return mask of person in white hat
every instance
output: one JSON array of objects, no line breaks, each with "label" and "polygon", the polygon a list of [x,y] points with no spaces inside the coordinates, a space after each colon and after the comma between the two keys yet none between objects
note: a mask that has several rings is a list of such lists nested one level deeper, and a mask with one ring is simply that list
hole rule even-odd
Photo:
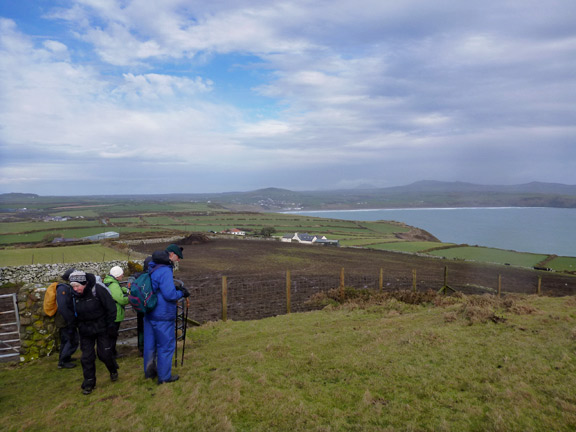
[{"label": "person in white hat", "polygon": [[[103,282],[108,288],[112,297],[116,304],[116,318],[115,323],[117,335],[121,324],[125,316],[125,306],[129,303],[128,294],[128,289],[124,286],[120,285],[120,282],[123,278],[124,274],[123,269],[119,266],[113,266],[110,270],[108,275],[104,278]],[[117,336],[111,340],[112,346],[112,353],[115,359],[119,357],[116,348],[117,340]]]}]

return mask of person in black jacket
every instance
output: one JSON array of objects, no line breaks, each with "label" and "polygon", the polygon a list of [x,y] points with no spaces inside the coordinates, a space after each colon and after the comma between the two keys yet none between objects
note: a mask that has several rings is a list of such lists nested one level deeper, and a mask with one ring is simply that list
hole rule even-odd
[{"label": "person in black jacket", "polygon": [[69,277],[76,269],[70,268],[61,276],[64,282],[57,285],[56,292],[56,301],[58,306],[58,310],[56,314],[55,321],[56,326],[59,330],[60,342],[60,350],[59,355],[58,368],[63,369],[68,369],[73,368],[77,365],[73,361],[72,356],[78,348],[79,342],[78,331],[75,322],[75,317],[71,310],[72,290],[69,284]]},{"label": "person in black jacket", "polygon": [[110,338],[116,335],[115,321],[116,317],[116,305],[110,294],[103,285],[96,284],[96,277],[92,274],[81,271],[75,271],[68,277],[72,288],[72,300],[71,304],[80,335],[80,347],[82,352],[81,361],[84,379],[82,385],[83,395],[91,394],[96,384],[96,352],[99,359],[107,366],[112,382],[118,379],[117,365],[114,359]]}]

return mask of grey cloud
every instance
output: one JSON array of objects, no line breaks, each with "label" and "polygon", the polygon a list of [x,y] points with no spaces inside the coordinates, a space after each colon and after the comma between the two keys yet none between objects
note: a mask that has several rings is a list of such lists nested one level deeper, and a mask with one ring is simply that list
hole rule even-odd
[{"label": "grey cloud", "polygon": [[[424,179],[476,181],[483,183],[509,183],[536,180],[575,183],[574,125],[576,49],[576,3],[554,0],[547,2],[523,0],[472,2],[448,0],[365,1],[218,1],[195,4],[182,0],[161,3],[141,0],[132,2],[71,2],[71,9],[52,14],[53,18],[65,19],[81,39],[110,64],[76,64],[73,59],[82,58],[63,40],[37,45],[10,21],[2,21],[3,82],[0,140],[10,150],[3,165],[21,169],[28,164],[57,163],[58,158],[90,157],[113,172],[129,159],[145,165],[154,185],[161,184],[164,166],[172,156],[162,154],[158,168],[146,165],[157,146],[177,150],[177,168],[188,181],[178,187],[209,191],[274,186],[304,189],[315,186],[368,184],[391,186]],[[260,109],[256,115],[231,104],[224,88],[242,84],[222,82],[210,67],[213,60],[228,53],[240,54],[261,60],[238,69],[253,68],[263,80],[251,89],[256,96],[269,98],[274,109]],[[19,150],[39,149],[50,144],[52,151],[38,150],[38,160],[19,155]],[[186,66],[186,73],[173,74],[163,71],[164,64]],[[24,133],[26,124],[35,124],[35,131]],[[139,187],[137,180],[124,187]],[[86,181],[82,187],[97,189]]]}]

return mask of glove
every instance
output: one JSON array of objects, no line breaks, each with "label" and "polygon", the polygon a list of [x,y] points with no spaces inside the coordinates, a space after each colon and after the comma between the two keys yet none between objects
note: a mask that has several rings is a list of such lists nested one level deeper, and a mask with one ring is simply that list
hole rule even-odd
[{"label": "glove", "polygon": [[178,289],[181,291],[182,291],[182,297],[185,298],[189,297],[190,295],[189,291],[184,287],[183,286]]},{"label": "glove", "polygon": [[110,338],[114,338],[118,337],[118,333],[115,327],[112,326],[107,328],[107,334]]}]

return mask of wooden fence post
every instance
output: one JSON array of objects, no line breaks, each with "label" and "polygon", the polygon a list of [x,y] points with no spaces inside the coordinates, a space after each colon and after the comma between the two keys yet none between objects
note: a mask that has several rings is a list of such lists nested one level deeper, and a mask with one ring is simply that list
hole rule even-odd
[{"label": "wooden fence post", "polygon": [[417,290],[417,273],[416,269],[414,269],[412,270],[413,278],[413,284],[412,282],[413,287],[413,291],[416,292]]},{"label": "wooden fence post", "polygon": [[340,294],[341,300],[343,303],[345,296],[344,292],[345,280],[345,271],[344,267],[341,268],[340,279]]},{"label": "wooden fence post", "polygon": [[379,285],[379,291],[382,292],[383,290],[383,268],[380,268]]},{"label": "wooden fence post", "polygon": [[541,295],[541,289],[542,277],[540,276],[538,276],[537,294],[537,295]]},{"label": "wooden fence post", "polygon": [[227,298],[228,294],[227,283],[227,276],[222,276],[222,319],[223,321],[227,321]]},{"label": "wooden fence post", "polygon": [[291,314],[291,275],[290,270],[287,270],[286,275],[286,292],[287,310],[287,314]]},{"label": "wooden fence post", "polygon": [[447,294],[449,292],[447,291],[453,292],[457,292],[453,288],[448,285],[448,269],[446,265],[444,268],[444,283],[443,287],[439,290],[439,293]]},{"label": "wooden fence post", "polygon": [[499,299],[501,296],[501,284],[502,278],[501,280],[501,275],[498,275],[498,286],[497,290]]}]

